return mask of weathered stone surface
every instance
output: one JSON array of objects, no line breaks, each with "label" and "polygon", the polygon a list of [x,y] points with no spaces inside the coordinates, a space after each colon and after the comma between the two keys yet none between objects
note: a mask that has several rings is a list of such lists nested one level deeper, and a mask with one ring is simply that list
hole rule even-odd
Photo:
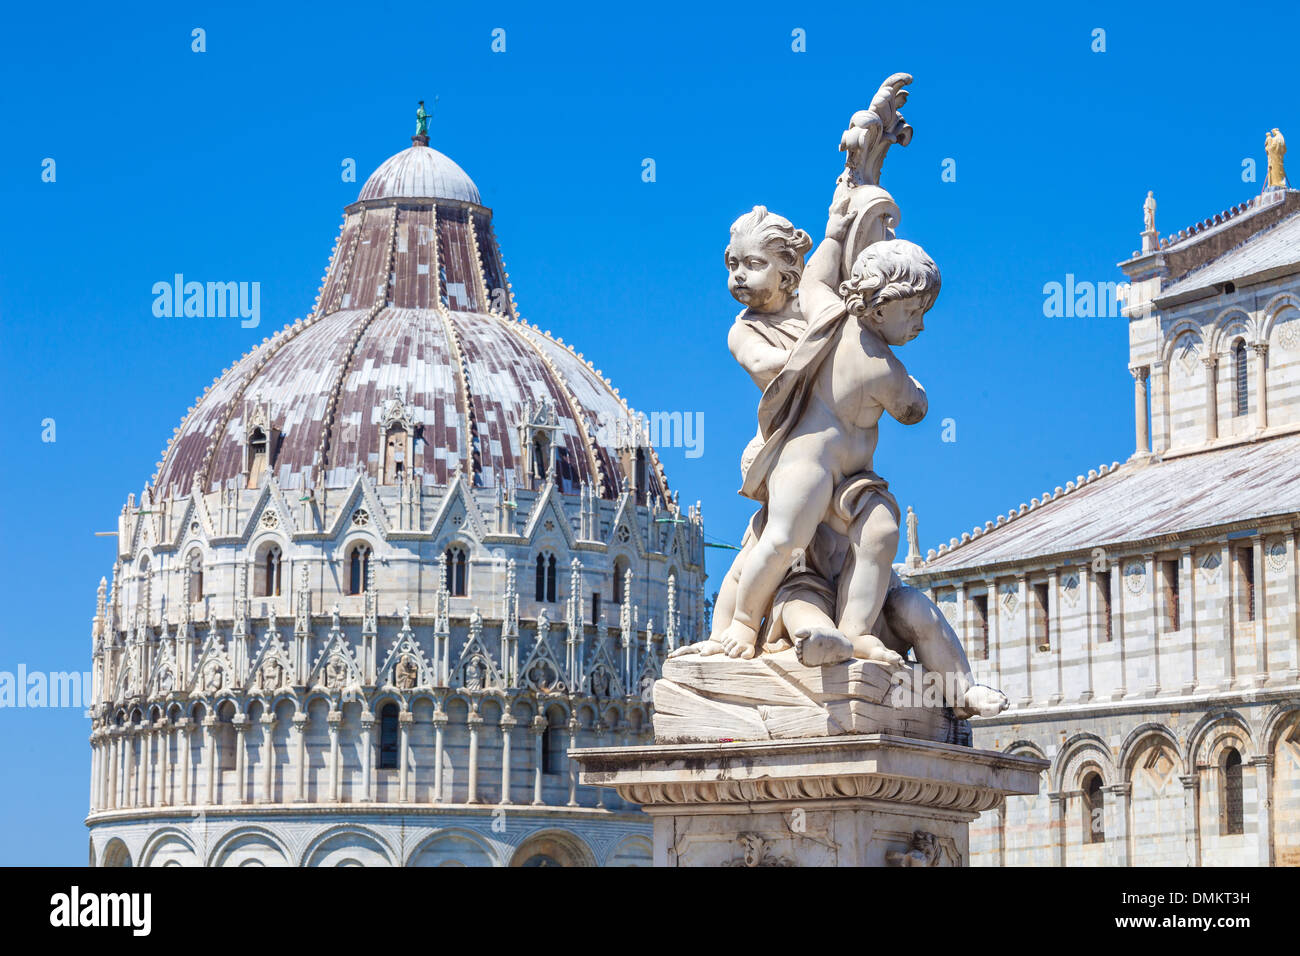
[{"label": "weathered stone surface", "polygon": [[654,687],[654,728],[657,741],[664,743],[698,741],[786,739],[872,733],[887,733],[928,740],[962,743],[970,738],[966,723],[955,719],[949,709],[937,707],[895,706],[890,702],[891,670],[879,662],[858,660],[820,667],[800,665],[793,650],[746,660],[721,655],[674,658],[664,663],[664,676]]}]

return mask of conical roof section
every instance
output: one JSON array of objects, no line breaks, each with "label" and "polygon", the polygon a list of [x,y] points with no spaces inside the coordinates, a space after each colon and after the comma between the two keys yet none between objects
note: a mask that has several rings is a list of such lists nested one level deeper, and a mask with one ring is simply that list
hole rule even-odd
[{"label": "conical roof section", "polygon": [[459,470],[476,486],[526,485],[536,477],[524,473],[523,425],[542,416],[553,424],[558,490],[575,495],[587,484],[601,497],[616,499],[626,481],[647,497],[667,496],[667,482],[654,449],[646,447],[639,461],[625,448],[631,411],[602,373],[569,345],[520,319],[492,226],[492,212],[481,204],[479,190],[459,166],[440,152],[418,143],[386,160],[365,183],[357,201],[349,205],[312,314],[277,333],[225,371],[196,401],[165,450],[153,483],[156,498],[246,487],[248,436],[257,423],[267,423],[275,437],[268,470],[284,489],[349,486],[362,471],[376,477],[384,422],[398,409],[416,425],[413,471],[427,485],[446,485]]}]

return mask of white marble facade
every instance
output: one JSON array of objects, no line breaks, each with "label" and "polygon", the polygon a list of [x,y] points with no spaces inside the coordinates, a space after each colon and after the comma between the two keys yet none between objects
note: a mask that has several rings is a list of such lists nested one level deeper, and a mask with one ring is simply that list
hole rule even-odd
[{"label": "white marble facade", "polygon": [[1300,225],[1300,192],[1268,189],[1263,195],[1136,253],[1123,267],[1135,284],[1128,315],[1135,394],[1136,451],[1127,461],[1089,471],[948,543],[905,572],[912,584],[926,588],[961,633],[977,679],[1001,688],[1012,701],[1007,713],[974,724],[974,746],[1047,758],[1038,796],[1012,797],[971,826],[973,861],[993,865],[1300,865],[1300,494],[1295,485],[1300,444],[1300,246],[1289,238]]}]

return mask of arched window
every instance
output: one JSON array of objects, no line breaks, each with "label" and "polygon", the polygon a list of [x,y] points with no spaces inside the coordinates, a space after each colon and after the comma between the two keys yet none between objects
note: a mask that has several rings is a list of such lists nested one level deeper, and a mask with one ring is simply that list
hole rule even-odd
[{"label": "arched window", "polygon": [[540,482],[545,479],[549,466],[548,443],[543,435],[539,435],[533,440],[533,477]]},{"label": "arched window", "polygon": [[385,435],[384,483],[388,485],[396,484],[405,474],[406,464],[405,459],[408,433],[402,425],[396,424],[389,427]]},{"label": "arched window", "polygon": [[624,592],[629,564],[625,558],[620,557],[615,560],[613,572],[613,593],[612,600],[614,604],[621,605],[624,600]]},{"label": "arched window", "polygon": [[601,612],[601,594],[597,591],[593,591],[592,596],[592,623],[599,623]]},{"label": "arched window", "polygon": [[448,548],[445,553],[446,563],[446,588],[451,596],[467,596],[467,554],[462,548]]},{"label": "arched window", "polygon": [[272,546],[267,550],[259,572],[259,579],[258,596],[279,596],[281,592],[281,549],[277,546]]},{"label": "arched window", "polygon": [[397,769],[399,765],[399,708],[395,703],[389,702],[380,709],[380,732],[378,769]]},{"label": "arched window", "polygon": [[263,475],[266,469],[269,444],[267,434],[261,427],[253,429],[249,437],[249,470],[247,487],[252,488],[259,487]]},{"label": "arched window", "polygon": [[203,596],[203,567],[201,552],[193,551],[188,559],[187,578],[187,599],[192,603],[201,601]]},{"label": "arched window", "polygon": [[1090,773],[1085,780],[1083,787],[1083,842],[1095,844],[1105,842],[1104,821],[1104,799],[1101,776],[1096,773]]},{"label": "arched window", "polygon": [[635,477],[636,499],[638,503],[644,504],[647,498],[647,473],[646,456],[644,448],[638,447],[636,451],[635,464]]},{"label": "arched window", "polygon": [[560,736],[562,731],[557,721],[551,715],[542,739],[542,768],[544,774],[558,774],[562,772],[562,763],[561,759],[564,754],[563,743]]},{"label": "arched window", "polygon": [[1223,805],[1222,809],[1223,833],[1227,835],[1239,835],[1244,833],[1242,759],[1240,753],[1234,748],[1228,748],[1223,759]]},{"label": "arched window", "polygon": [[551,554],[539,553],[537,557],[535,587],[535,599],[539,601],[556,602],[556,582],[557,564],[555,556]]},{"label": "arched window", "polygon": [[349,567],[349,593],[354,595],[363,593],[369,578],[369,570],[371,555],[371,549],[365,545],[358,545],[350,552]]},{"label": "arched window", "polygon": [[1244,340],[1238,339],[1233,347],[1233,362],[1235,385],[1235,415],[1243,416],[1248,413],[1248,373],[1247,352]]}]

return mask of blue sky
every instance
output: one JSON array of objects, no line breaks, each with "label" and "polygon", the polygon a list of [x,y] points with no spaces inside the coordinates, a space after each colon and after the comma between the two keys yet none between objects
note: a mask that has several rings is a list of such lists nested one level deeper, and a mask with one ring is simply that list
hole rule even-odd
[{"label": "blue sky", "polygon": [[[310,310],[340,219],[361,183],[341,181],[341,162],[355,158],[360,179],[409,142],[416,99],[439,97],[430,138],[474,178],[489,205],[523,315],[585,351],[638,409],[704,412],[704,456],[663,451],[670,481],[686,501],[703,500],[708,534],[736,542],[750,508],[736,493],[739,455],[752,432],[757,393],[726,351],[726,331],[739,306],[727,295],[721,255],[731,220],[761,202],[819,236],[840,158],[839,132],[890,72],[914,73],[906,114],[916,138],[888,156],[882,181],[903,208],[899,234],[923,245],[943,270],[943,291],[922,335],[899,355],[930,393],[930,416],[918,426],[885,425],[876,464],[903,504],[917,508],[924,549],[1133,449],[1126,327],[1118,318],[1044,318],[1045,282],[1120,280],[1115,264],[1139,246],[1142,197],[1154,188],[1161,232],[1182,228],[1258,193],[1261,182],[1242,182],[1243,159],[1263,164],[1263,134],[1275,125],[1300,140],[1293,60],[1268,45],[1300,28],[1298,7],[1155,4],[900,6],[863,24],[863,5],[599,5],[562,12],[545,4],[375,3],[263,5],[10,5],[0,35],[1,178],[8,226],[0,243],[0,433],[6,540],[0,567],[0,672],[88,670],[96,582],[111,569],[115,518],[128,493],[139,493],[172,430],[202,387],[254,343]],[[0,709],[0,863],[85,861],[89,725],[78,711]],[[151,285],[178,272],[203,280],[261,282],[262,326],[245,330],[236,319],[154,318]],[[712,584],[726,571],[727,552],[712,552]],[[506,30],[506,52],[490,51],[492,29]],[[206,53],[191,52],[193,28],[206,30]],[[793,29],[806,30],[806,53],[791,51]],[[657,181],[642,182],[642,159],[655,159]],[[56,181],[41,182],[43,159],[55,159]],[[56,420],[56,442],[41,441],[45,418]],[[941,180],[944,159],[955,160],[956,182]],[[1092,52],[1094,29],[1105,30],[1105,52]],[[950,417],[957,441],[941,441]]]}]

